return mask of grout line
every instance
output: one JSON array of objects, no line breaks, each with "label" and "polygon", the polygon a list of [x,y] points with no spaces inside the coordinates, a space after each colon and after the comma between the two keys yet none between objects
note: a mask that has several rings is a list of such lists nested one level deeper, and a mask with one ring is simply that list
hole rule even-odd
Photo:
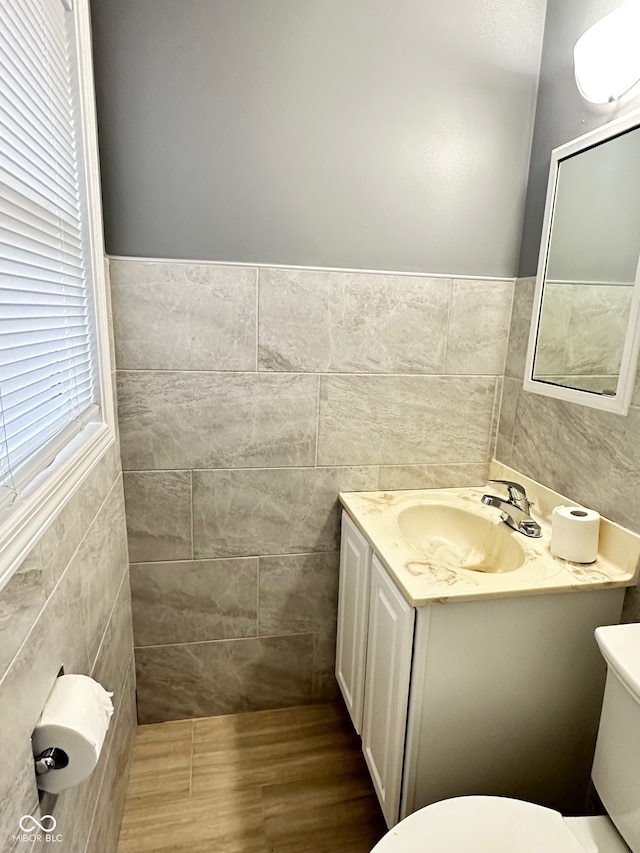
[{"label": "grout line", "polygon": [[[267,786],[263,784],[260,784],[256,786],[258,788],[260,800],[260,809],[262,820],[262,824],[261,822],[263,836],[267,842],[266,817],[265,811],[264,794],[264,790]],[[273,848],[267,843],[267,850],[273,850]]]},{"label": "grout line", "polygon": [[159,643],[135,646],[135,651],[140,651],[148,649],[182,647],[201,645],[208,645],[224,643],[244,643],[258,639],[269,640],[290,637],[301,637],[312,636],[316,634],[318,630],[310,630],[306,631],[292,631],[288,632],[284,631],[278,633],[263,635],[259,637],[253,636],[240,637],[220,638],[205,640],[186,641],[174,643]]},{"label": "grout line", "polygon": [[115,596],[99,642],[98,648],[95,654],[93,661],[89,660],[89,646],[84,623],[84,616],[83,619],[83,630],[85,630],[85,642],[87,646],[87,658],[89,670],[89,675],[93,675],[94,670],[107,637],[120,595],[124,584],[129,582],[130,569],[130,565],[127,561]]},{"label": "grout line", "polygon": [[450,330],[453,296],[454,282],[451,278],[450,283],[448,306],[446,327],[445,342],[442,365],[442,375],[446,377],[446,368],[449,345]]},{"label": "grout line", "polygon": [[191,522],[190,526],[191,530],[191,561],[195,560],[195,534],[194,511],[193,486],[193,470],[189,470],[190,480],[190,508]]},{"label": "grout line", "polygon": [[259,372],[259,339],[260,317],[259,303],[260,289],[260,269],[256,268],[256,286],[255,309],[255,371]]},{"label": "grout line", "polygon": [[314,468],[318,468],[319,448],[320,415],[320,405],[321,391],[322,375],[318,374],[316,405],[316,436],[315,447]]},{"label": "grout line", "polygon": [[518,412],[524,392],[522,388],[522,380],[518,380],[518,387],[515,407],[514,408],[511,435],[508,444],[508,448],[509,458],[508,462],[503,463],[511,465],[513,458],[513,450]]},{"label": "grout line", "polygon": [[[463,466],[484,464],[485,458],[480,459],[459,459],[442,461],[406,459],[388,463],[356,462],[343,464],[258,466],[240,467],[194,468],[191,473],[234,473],[262,471],[266,472],[285,471],[299,471],[346,470],[355,468],[362,469],[390,468],[411,466],[430,467],[450,467],[454,465]],[[184,473],[186,469],[138,469],[125,472],[130,475],[151,475],[169,473]],[[371,489],[351,488],[344,488],[340,491],[371,491]],[[246,555],[230,555],[233,556],[257,556],[253,554]],[[157,562],[155,561],[131,561],[135,562]]]},{"label": "grout line", "polygon": [[[283,553],[279,553],[238,555],[223,557],[210,557],[198,558],[198,562],[225,562],[255,560],[260,560],[264,558],[299,557],[321,556],[331,554],[339,555],[339,548],[322,551],[300,551]],[[135,568],[147,565],[166,564],[190,564],[190,559],[168,559],[164,560],[149,560],[133,562],[129,564],[130,568]],[[476,463],[484,465],[486,463]]]},{"label": "grout line", "polygon": [[195,738],[195,717],[192,722],[191,748],[189,770],[189,797],[191,797],[193,792],[193,766],[194,760]]},{"label": "grout line", "polygon": [[257,556],[257,565],[256,569],[257,575],[256,598],[256,638],[260,638],[260,590],[261,568],[262,556]]},{"label": "grout line", "polygon": [[[488,373],[428,372],[421,370],[410,372],[378,371],[363,371],[273,370],[261,370],[259,375],[272,377],[281,376],[321,376],[331,378],[351,377],[381,379],[388,378],[409,378],[433,380],[434,379],[483,379],[495,377],[496,373]],[[116,372],[120,374],[143,374],[147,373],[162,374],[198,374],[219,376],[234,375],[254,375],[257,371],[242,369],[225,369],[163,368],[118,368]]]},{"label": "grout line", "polygon": [[487,444],[486,456],[489,461],[491,460],[491,451],[492,439],[495,415],[496,403],[496,392],[497,382],[495,387],[494,385],[494,390],[492,404],[489,432]]}]

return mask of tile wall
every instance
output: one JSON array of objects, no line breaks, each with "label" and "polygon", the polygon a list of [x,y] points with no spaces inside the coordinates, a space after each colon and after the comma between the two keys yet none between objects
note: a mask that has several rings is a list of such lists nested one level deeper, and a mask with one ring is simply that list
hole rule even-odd
[{"label": "tile wall", "polygon": [[633,289],[630,285],[547,281],[545,285],[543,319],[538,334],[539,353],[536,360],[537,376],[548,381],[568,382],[579,388],[604,393],[615,391],[622,355]]},{"label": "tile wall", "polygon": [[[123,804],[135,722],[133,651],[123,491],[118,447],[112,446],[0,593],[0,719],[4,720],[0,736],[3,767],[0,789],[0,850],[32,850],[20,837],[19,820],[24,815],[53,814],[62,842],[49,846],[75,852],[115,851]],[[48,795],[39,803],[31,751],[30,735],[61,666],[65,673],[89,674],[114,693],[115,712],[97,768],[86,781],[55,797]],[[32,849],[44,849],[45,843]]]},{"label": "tile wall", "polygon": [[111,259],[120,427],[130,554],[140,722],[148,722],[300,704],[332,698],[337,693],[333,675],[339,544],[338,491],[467,485],[485,482],[494,443],[514,282],[120,259]]},{"label": "tile wall", "polygon": [[[2,759],[0,778],[0,850],[39,853],[45,849],[70,853],[116,853],[136,723],[132,626],[123,484],[119,446],[114,442],[40,538],[24,562],[0,592],[0,748]],[[60,668],[67,674],[89,674],[112,692],[115,709],[97,767],[85,781],[56,796],[37,792],[30,737]],[[60,841],[22,839],[18,823],[23,815],[53,815]]]},{"label": "tile wall", "polygon": [[[526,392],[522,388],[529,328],[534,295],[535,278],[523,278],[516,282],[496,455],[497,459],[584,505],[635,531],[640,532],[640,382],[637,382],[630,409],[626,417]],[[626,592],[624,621],[640,621],[640,592],[635,586]]]}]

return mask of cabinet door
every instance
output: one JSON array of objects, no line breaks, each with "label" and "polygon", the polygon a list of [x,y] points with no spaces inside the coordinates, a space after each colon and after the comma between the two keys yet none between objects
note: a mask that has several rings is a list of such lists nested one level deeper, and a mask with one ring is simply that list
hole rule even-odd
[{"label": "cabinet door", "polygon": [[370,546],[345,511],[342,512],[342,522],[336,660],[336,677],[357,734],[361,733],[362,722],[369,598],[369,584],[371,553]]},{"label": "cabinet door", "polygon": [[372,561],[369,623],[363,724],[363,751],[388,828],[398,822],[411,664],[415,611],[401,595],[378,560],[374,555]]}]

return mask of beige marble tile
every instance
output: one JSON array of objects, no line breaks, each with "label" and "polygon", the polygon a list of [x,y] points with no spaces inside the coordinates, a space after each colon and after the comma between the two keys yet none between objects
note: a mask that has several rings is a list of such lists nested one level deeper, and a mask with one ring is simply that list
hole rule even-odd
[{"label": "beige marble tile", "polygon": [[618,374],[620,366],[631,297],[631,288],[626,286],[602,285],[583,285],[571,283],[546,282],[543,305],[543,320],[540,326],[536,363],[537,373],[544,375],[565,374],[581,376]]},{"label": "beige marble tile", "polygon": [[95,659],[92,664],[90,673],[92,677],[102,684],[105,689],[119,695],[133,656],[133,640],[131,598],[128,573],[125,572]]},{"label": "beige marble tile", "polygon": [[36,545],[2,589],[0,593],[0,680],[26,637],[45,603],[45,595],[42,571],[42,564],[39,545]]},{"label": "beige marble tile", "polygon": [[118,385],[119,410],[123,465],[126,470],[159,468],[168,469],[294,465],[309,465],[314,463],[316,435],[317,377],[285,374],[132,371],[120,373]]},{"label": "beige marble tile", "polygon": [[521,391],[515,418],[510,466],[538,481],[624,526],[637,531],[640,526],[638,519],[638,480],[640,473],[640,409],[631,408],[625,417]]},{"label": "beige marble tile", "polygon": [[522,379],[524,375],[525,364],[535,289],[535,278],[522,278],[516,280],[515,285],[511,322],[505,367],[505,376]]},{"label": "beige marble tile", "polygon": [[260,557],[259,608],[259,636],[293,633],[313,632],[336,627],[339,566],[339,552],[267,557]]},{"label": "beige marble tile", "polygon": [[129,557],[132,562],[190,559],[192,554],[191,473],[187,471],[149,471],[145,472],[125,472],[124,481]]},{"label": "beige marble tile", "polygon": [[395,490],[410,489],[451,488],[478,485],[485,483],[489,472],[489,461],[480,463],[462,463],[423,465],[408,465],[402,466],[388,465],[379,467],[378,490]]},{"label": "beige marble tile", "polygon": [[133,675],[131,670],[126,681],[126,687],[114,721],[113,737],[97,804],[87,846],[87,851],[100,851],[100,853],[116,853],[121,822],[125,801],[130,766],[132,760],[136,726],[136,710]]},{"label": "beige marble tile", "polygon": [[117,364],[120,369],[221,370],[254,370],[256,362],[256,271],[250,268],[217,266],[212,264],[186,264],[128,261],[112,261],[112,295]]},{"label": "beige marble tile", "polygon": [[567,350],[567,344],[569,340],[573,298],[572,293],[573,288],[569,285],[555,285],[549,284],[545,286],[542,310],[543,319],[539,326],[536,356],[536,376],[547,376],[560,373],[571,373],[567,359],[571,357]]},{"label": "beige marble tile", "polygon": [[335,551],[338,547],[339,524],[338,495],[340,491],[374,488],[377,481],[377,468],[335,468],[261,469],[193,472],[194,548],[196,558],[305,553],[319,551]]},{"label": "beige marble tile", "polygon": [[[113,603],[114,593],[112,588],[102,588],[98,585],[90,594],[100,594],[108,596],[108,600],[97,602],[87,600],[87,591],[83,578],[83,573],[89,570],[88,565],[78,558],[74,558],[58,583],[49,601],[53,606],[50,618],[54,619],[59,640],[65,672],[89,674],[91,665],[87,635],[87,613],[89,608],[96,610],[103,608],[107,614]],[[76,554],[80,555],[83,551],[82,546]]]},{"label": "beige marble tile", "polygon": [[77,549],[86,531],[120,474],[121,466],[118,446],[114,443],[45,531],[40,541],[46,592],[50,593]]},{"label": "beige marble tile", "polygon": [[0,743],[3,749],[3,769],[0,778],[0,849],[5,853],[22,853],[22,851],[30,851],[30,844],[26,841],[21,840],[22,833],[19,824],[22,815],[38,815],[38,795],[33,767],[33,758],[30,741],[23,738],[19,743],[6,739],[3,733],[0,733]]},{"label": "beige marble tile", "polygon": [[261,369],[281,371],[393,373],[441,373],[444,361],[445,336],[441,332],[446,327],[452,281],[418,276],[400,276],[308,270],[262,269],[259,275],[259,363]]},{"label": "beige marble tile", "polygon": [[95,660],[112,608],[128,565],[124,498],[122,484],[119,480],[114,486],[87,532],[70,566],[79,571],[82,587],[82,598],[88,655],[91,663]]},{"label": "beige marble tile", "polygon": [[495,458],[507,464],[511,456],[518,399],[522,392],[522,379],[504,378],[500,411],[500,417],[495,454]]},{"label": "beige marble tile", "polygon": [[133,564],[131,568],[131,580],[135,643],[137,647],[257,636],[257,618],[258,558],[241,558],[237,559]]},{"label": "beige marble tile", "polygon": [[[41,610],[36,603],[44,594],[38,580],[32,589],[41,589],[33,601],[32,625],[22,624],[22,629],[28,628],[23,644],[0,682],[0,749],[6,759],[0,782],[0,849],[10,849],[6,829],[13,830],[22,814],[37,814],[43,808],[62,822],[66,849],[84,851],[101,778],[101,765],[96,769],[87,782],[73,788],[59,797],[46,799],[38,806],[30,739],[31,734],[59,671],[87,673],[89,667],[85,634],[85,614],[103,608],[109,613],[116,591],[89,557],[100,549],[96,546],[97,531],[108,527],[103,537],[105,560],[119,549],[110,540],[119,536],[121,549],[120,565],[126,569],[126,550],[121,498],[113,500],[119,489],[117,456],[109,453],[91,473],[43,537],[41,551],[46,584],[50,586],[50,595]],[[83,584],[84,572],[96,574],[96,584]],[[40,572],[37,562],[29,564],[29,571]],[[15,850],[32,849],[20,842]],[[114,513],[111,508],[114,503],[121,509]],[[80,555],[89,560],[85,565]],[[77,554],[69,563],[69,556]]]},{"label": "beige marble tile", "polygon": [[305,704],[311,701],[313,637],[309,634],[281,637],[227,640],[202,643],[136,648],[136,659],[139,721],[145,723]]},{"label": "beige marble tile", "polygon": [[497,446],[498,435],[500,420],[500,413],[502,401],[502,396],[504,381],[504,376],[499,376],[496,380],[492,416],[490,438],[488,452],[488,458],[493,459],[495,455],[495,451]]},{"label": "beige marble tile", "polygon": [[[64,662],[64,628],[58,617],[54,597],[50,598],[28,635],[24,644],[0,683],[0,749],[6,758],[6,765],[1,775],[3,780],[8,773],[12,784],[19,782],[21,793],[28,791],[29,785],[23,774],[26,753],[31,751],[31,735],[57,675]],[[0,794],[0,802],[12,802],[11,790]]]},{"label": "beige marble tile", "polygon": [[318,456],[318,465],[410,464],[483,462],[487,460],[496,379],[492,377],[440,377],[324,376],[321,381]]},{"label": "beige marble tile", "polygon": [[314,632],[313,669],[312,697],[314,702],[325,702],[336,701],[343,702],[335,675],[335,657],[337,633],[335,626]]},{"label": "beige marble tile", "polygon": [[513,281],[457,280],[453,282],[447,338],[447,343],[444,373],[450,374],[503,375],[511,315],[514,286]]},{"label": "beige marble tile", "polygon": [[607,285],[586,287],[575,287],[573,293],[573,307],[569,332],[569,340],[571,344],[571,363],[574,373],[619,374],[629,317],[633,288],[629,286],[618,287]]}]

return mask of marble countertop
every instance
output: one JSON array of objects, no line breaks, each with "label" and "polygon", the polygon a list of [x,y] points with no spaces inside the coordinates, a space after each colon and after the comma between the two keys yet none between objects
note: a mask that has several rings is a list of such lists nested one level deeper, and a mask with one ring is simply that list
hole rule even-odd
[{"label": "marble countertop", "polygon": [[551,593],[630,586],[635,583],[640,555],[640,536],[606,519],[601,518],[598,559],[590,564],[573,563],[552,556],[549,549],[551,533],[550,515],[554,506],[572,504],[569,500],[503,466],[492,470],[492,477],[515,480],[525,485],[529,497],[536,502],[530,514],[542,527],[542,538],[529,538],[503,525],[524,549],[524,560],[520,568],[511,571],[486,572],[457,568],[414,546],[404,537],[397,524],[398,514],[407,507],[422,503],[437,503],[457,507],[489,518],[502,525],[500,510],[481,504],[481,498],[484,493],[502,494],[504,488],[491,483],[481,487],[434,490],[414,490],[350,493],[340,493],[340,501],[388,571],[409,603],[416,607],[432,602]]}]

